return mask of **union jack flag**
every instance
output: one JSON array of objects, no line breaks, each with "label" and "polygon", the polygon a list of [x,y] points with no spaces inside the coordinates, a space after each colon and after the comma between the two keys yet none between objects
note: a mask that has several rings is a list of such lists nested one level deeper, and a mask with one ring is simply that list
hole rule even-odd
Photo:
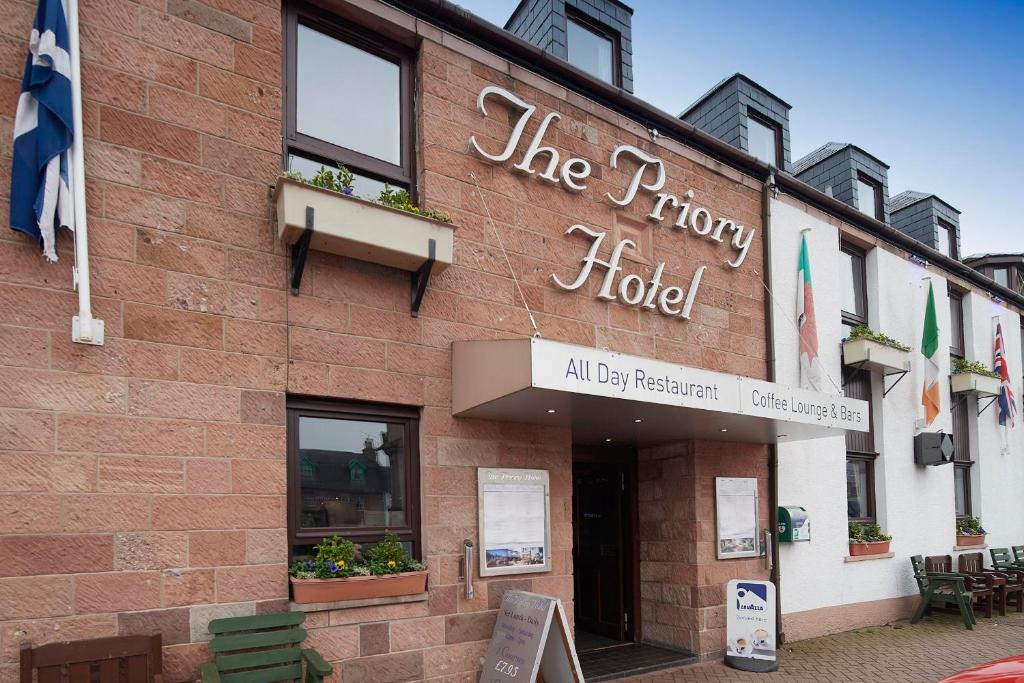
[{"label": "union jack flag", "polygon": [[1009,377],[1008,365],[1005,354],[1004,339],[1001,326],[1001,322],[997,322],[994,345],[994,371],[1001,376],[1001,385],[998,400],[999,411],[998,416],[999,425],[1014,427],[1017,408]]}]

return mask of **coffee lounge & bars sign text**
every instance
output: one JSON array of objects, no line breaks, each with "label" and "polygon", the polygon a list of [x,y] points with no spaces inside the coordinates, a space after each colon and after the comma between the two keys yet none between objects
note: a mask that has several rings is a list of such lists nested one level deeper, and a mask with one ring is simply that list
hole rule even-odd
[{"label": "coffee lounge & bars sign text", "polygon": [[[719,243],[727,243],[735,254],[726,263],[732,268],[738,268],[744,263],[755,234],[755,228],[747,228],[726,217],[714,217],[710,211],[694,202],[694,192],[690,190],[680,196],[662,191],[666,181],[665,165],[660,159],[632,145],[623,144],[615,148],[610,155],[609,166],[616,170],[623,159],[631,159],[637,167],[619,196],[607,191],[603,197],[619,208],[629,206],[641,190],[653,196],[653,204],[647,219],[658,224],[670,220],[671,229]],[[665,315],[689,319],[706,265],[698,266],[687,288],[661,282],[666,264],[658,263],[649,281],[633,273],[616,280],[622,270],[621,259],[625,248],[637,246],[632,240],[622,239],[612,249],[607,261],[598,256],[608,233],[575,223],[566,230],[566,235],[581,234],[590,239],[591,244],[574,281],[565,283],[552,273],[554,286],[571,291],[581,288],[593,273],[603,271],[603,280],[596,297],[609,301],[618,301],[644,309],[656,310]],[[590,161],[573,156],[560,164],[561,154],[553,147],[544,145],[544,138],[550,125],[561,117],[553,111],[542,119],[521,159],[511,167],[516,172],[537,176],[540,180],[561,186],[569,192],[582,192],[592,171]],[[478,94],[477,105],[482,115],[487,116],[485,104],[488,97],[499,99],[521,112],[502,151],[494,153],[484,150],[473,135],[469,139],[470,146],[485,159],[501,163],[512,158],[537,107],[498,86],[487,86]],[[533,166],[546,158],[547,164],[538,170]]]}]

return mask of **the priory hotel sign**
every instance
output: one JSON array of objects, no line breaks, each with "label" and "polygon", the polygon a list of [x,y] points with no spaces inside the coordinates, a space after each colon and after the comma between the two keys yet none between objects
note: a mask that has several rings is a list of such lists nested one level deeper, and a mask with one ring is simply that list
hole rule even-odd
[{"label": "the priory hotel sign", "polygon": [[[672,229],[696,238],[729,245],[731,256],[726,262],[732,268],[740,268],[745,261],[757,229],[737,224],[732,218],[713,215],[709,209],[695,202],[693,190],[677,195],[662,191],[666,181],[665,163],[658,158],[632,145],[618,145],[611,153],[608,166],[616,170],[623,160],[629,159],[637,166],[626,186],[616,193],[606,192],[604,198],[616,207],[628,207],[635,201],[640,190],[653,194],[653,202],[647,219],[655,223],[667,223]],[[580,235],[590,240],[590,247],[574,280],[566,283],[552,273],[552,282],[558,288],[571,291],[578,290],[592,277],[600,278],[601,284],[596,296],[602,300],[613,301],[689,320],[706,265],[698,266],[688,284],[676,284],[663,281],[665,263],[657,263],[648,279],[634,273],[619,277],[622,271],[621,261],[624,249],[637,247],[631,239],[623,239],[613,246],[608,261],[598,256],[608,233],[575,223],[566,230],[566,235]],[[591,164],[585,158],[571,157],[562,162],[559,150],[544,144],[545,135],[552,123],[561,118],[557,112],[550,112],[544,116],[521,158],[511,169],[560,186],[568,192],[582,192],[592,172]],[[502,151],[484,150],[473,135],[469,139],[470,146],[485,159],[501,163],[512,158],[537,107],[498,86],[486,86],[477,96],[477,107],[485,117],[488,97],[503,101],[520,113]]]}]

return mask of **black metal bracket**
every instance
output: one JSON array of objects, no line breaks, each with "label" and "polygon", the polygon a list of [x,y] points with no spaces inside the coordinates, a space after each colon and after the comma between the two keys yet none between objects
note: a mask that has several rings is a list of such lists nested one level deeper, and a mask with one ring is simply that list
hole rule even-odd
[{"label": "black metal bracket", "polygon": [[[999,396],[997,395],[991,397],[991,399],[986,403],[984,407],[979,409],[978,416],[985,412],[990,406],[998,400]],[[980,400],[979,403],[980,405]]]},{"label": "black metal bracket", "polygon": [[431,275],[432,269],[436,259],[436,239],[428,239],[428,258],[416,271],[411,272],[411,316],[417,318],[424,294]]},{"label": "black metal bracket", "polygon": [[[893,373],[883,373],[883,398],[907,375],[909,371],[905,370],[904,371]],[[898,375],[897,380],[891,385],[887,388],[884,388],[885,382],[885,377],[895,376],[893,375]]]},{"label": "black metal bracket", "polygon": [[306,206],[306,226],[301,236],[291,247],[291,281],[290,290],[293,295],[298,295],[313,232],[314,218],[314,207]]},{"label": "black metal bracket", "polygon": [[[881,373],[883,384],[883,398],[908,374],[908,370],[889,373]],[[844,389],[851,379],[861,372],[868,360],[863,360],[858,363],[848,366],[854,368],[846,382],[841,385]],[[896,381],[891,384],[887,389],[885,386],[886,378],[892,376],[898,376]]]}]

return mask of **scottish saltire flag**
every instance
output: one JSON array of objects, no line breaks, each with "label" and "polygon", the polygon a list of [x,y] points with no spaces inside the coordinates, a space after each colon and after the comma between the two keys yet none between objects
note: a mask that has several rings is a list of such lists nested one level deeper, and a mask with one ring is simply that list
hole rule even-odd
[{"label": "scottish saltire flag", "polygon": [[818,341],[811,274],[806,234],[801,236],[799,258],[797,292],[797,315],[799,335],[799,357],[800,387],[821,391],[821,367],[818,355]]},{"label": "scottish saltire flag", "polygon": [[70,75],[69,37],[65,6],[61,0],[40,0],[31,34],[23,81],[15,119],[11,184],[10,223],[12,228],[31,235],[41,242],[44,256],[51,261],[57,260],[55,227],[62,225],[73,230],[73,202],[69,178],[69,154],[73,139],[72,94]]},{"label": "scottish saltire flag", "polygon": [[1001,322],[997,322],[996,327],[994,345],[994,371],[1000,375],[1001,381],[1000,391],[998,397],[998,421],[1001,426],[1015,427],[1016,406],[1014,395],[1009,378],[1009,371],[1005,351],[1004,340],[1001,326]]},{"label": "scottish saltire flag", "polygon": [[930,281],[926,307],[921,346],[921,352],[924,358],[924,380],[921,401],[925,409],[925,421],[928,426],[934,421],[941,409],[941,395],[940,391],[938,357],[939,337],[933,287]]}]

